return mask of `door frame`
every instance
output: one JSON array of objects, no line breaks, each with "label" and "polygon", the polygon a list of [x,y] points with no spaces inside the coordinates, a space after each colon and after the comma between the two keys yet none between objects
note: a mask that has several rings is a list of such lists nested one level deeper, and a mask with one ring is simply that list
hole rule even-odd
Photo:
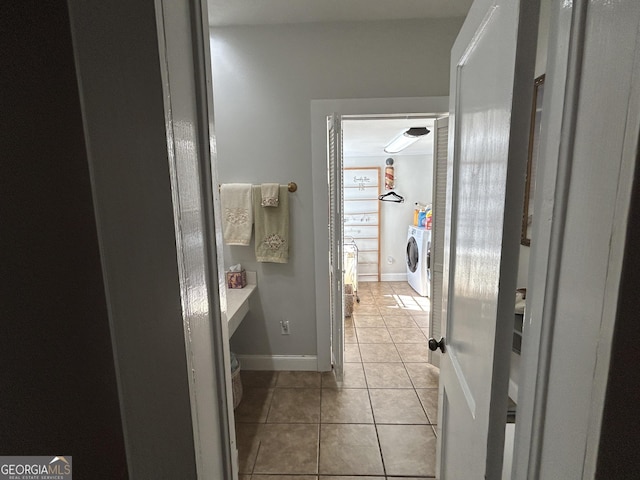
[{"label": "door frame", "polygon": [[69,12],[97,231],[110,325],[129,474],[131,478],[158,478],[157,472],[177,472],[202,479],[237,479],[237,472],[232,472],[235,439],[232,434],[233,419],[229,405],[230,390],[228,360],[223,339],[226,324],[221,322],[219,286],[221,279],[215,249],[212,162],[215,158],[210,59],[209,53],[207,3],[202,0],[123,2],[106,7],[97,1],[69,0]]},{"label": "door frame", "polygon": [[[618,291],[624,258],[628,216],[640,137],[640,38],[637,31],[640,7],[632,3],[606,8],[579,0],[570,5],[553,2],[552,7],[540,150],[541,167],[536,184],[535,212],[530,261],[528,302],[525,316],[516,433],[512,479],[534,479],[560,475],[564,478],[593,478],[595,474],[618,300]],[[591,205],[597,205],[601,214],[596,225],[583,220]],[[617,78],[616,92],[602,93],[602,79]],[[594,130],[603,131],[603,135],[591,136]],[[635,44],[635,51],[625,47]]]},{"label": "door frame", "polygon": [[316,306],[317,356],[317,371],[331,371],[331,342],[329,278],[328,264],[329,244],[327,229],[329,222],[329,208],[327,160],[327,137],[326,118],[334,112],[342,116],[357,115],[391,115],[402,113],[436,115],[448,114],[448,95],[439,97],[408,97],[386,98],[318,100],[311,101],[312,167],[314,234],[314,251]]},{"label": "door frame", "polygon": [[[220,206],[215,166],[216,158],[213,111],[213,90],[207,2],[200,0],[155,0],[160,66],[164,97],[164,109],[178,261],[178,273],[183,310],[183,325],[196,466],[198,478],[211,479],[222,476],[234,480],[238,479],[238,459],[233,408],[229,335],[226,313],[226,290],[219,266],[223,265],[222,250],[215,231],[221,231]],[[194,238],[203,242],[194,248]],[[193,128],[181,127],[189,122]]]}]

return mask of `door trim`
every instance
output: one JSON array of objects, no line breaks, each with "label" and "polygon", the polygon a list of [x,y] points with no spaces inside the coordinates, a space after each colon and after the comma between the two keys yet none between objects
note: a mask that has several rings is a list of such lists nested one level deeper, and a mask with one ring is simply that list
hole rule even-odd
[{"label": "door trim", "polygon": [[[568,478],[593,478],[595,473],[617,305],[634,171],[637,161],[640,115],[640,50],[637,30],[640,8],[634,2],[606,9],[581,0],[569,5],[552,4],[547,79],[544,103],[540,154],[542,159],[535,203],[536,220],[532,240],[528,300],[525,322],[527,333],[523,339],[521,383],[519,394],[513,479],[542,479],[562,467],[562,476]],[[591,203],[598,205],[601,221],[596,225],[585,224],[582,212]],[[610,95],[600,92],[602,75],[617,77],[617,90]],[[593,139],[589,133],[605,124],[604,134]],[[612,33],[611,26],[618,15],[629,21],[615,23],[617,30]],[[581,288],[574,292],[569,282],[575,278]],[[584,258],[591,259],[587,279]],[[587,235],[591,235],[588,242],[579,243]],[[572,393],[581,401],[571,402]],[[635,51],[627,49],[629,44],[635,44]],[[586,315],[582,305],[590,306]],[[599,185],[596,192],[590,185]]]},{"label": "door trim", "polygon": [[[220,228],[218,201],[214,200],[218,184],[212,166],[216,160],[213,112],[212,72],[209,45],[207,3],[200,0],[155,0],[160,72],[163,84],[165,123],[174,214],[179,284],[183,310],[183,325],[193,433],[197,478],[212,479],[222,477],[234,480],[238,479],[238,460],[234,424],[228,326],[222,315],[220,280],[218,265],[222,265],[222,253],[217,244],[215,231]],[[186,250],[185,246],[193,236],[195,227],[203,243],[199,249]],[[194,307],[198,302],[206,307],[200,310]],[[179,127],[189,121],[192,128]]]},{"label": "door trim", "polygon": [[[554,180],[555,188],[552,212],[553,221],[549,225],[548,247],[545,256],[547,268],[544,282],[532,283],[531,306],[535,308],[535,301],[540,300],[542,314],[539,337],[536,343],[539,347],[535,358],[537,366],[531,423],[531,434],[529,442],[528,478],[538,478],[542,453],[550,370],[558,293],[558,287],[562,256],[562,247],[564,240],[568,198],[571,181],[571,172],[579,93],[579,79],[582,62],[582,53],[586,16],[586,5],[577,2],[574,7],[566,61],[566,66],[563,96],[564,100],[561,109],[562,124],[559,129],[562,133],[558,143],[558,157],[552,162],[549,156],[545,154],[546,170],[553,165],[556,175]],[[535,264],[537,259],[544,258],[535,249],[530,258],[530,265]],[[526,368],[533,359],[530,355],[524,356],[521,364]],[[526,322],[531,322],[530,313],[533,308],[529,308]],[[541,235],[536,235],[536,244],[542,241]],[[525,339],[530,347],[532,339]],[[516,441],[520,438],[517,430]],[[518,467],[516,460],[514,468]],[[513,447],[518,448],[518,443]]]}]

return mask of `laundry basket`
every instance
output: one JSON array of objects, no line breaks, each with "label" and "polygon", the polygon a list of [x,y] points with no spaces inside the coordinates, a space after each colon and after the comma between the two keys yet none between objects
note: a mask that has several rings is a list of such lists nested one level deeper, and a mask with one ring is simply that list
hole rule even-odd
[{"label": "laundry basket", "polygon": [[345,317],[351,317],[353,313],[354,302],[353,287],[351,284],[345,284],[344,291],[344,313]]},{"label": "laundry basket", "polygon": [[352,317],[354,302],[354,298],[359,304],[358,289],[358,248],[355,242],[355,239],[351,238],[349,242],[343,244],[344,294],[345,316]]},{"label": "laundry basket", "polygon": [[236,409],[240,403],[242,399],[243,394],[243,390],[241,378],[240,373],[240,363],[235,354],[231,353],[231,368],[232,390],[233,408]]}]

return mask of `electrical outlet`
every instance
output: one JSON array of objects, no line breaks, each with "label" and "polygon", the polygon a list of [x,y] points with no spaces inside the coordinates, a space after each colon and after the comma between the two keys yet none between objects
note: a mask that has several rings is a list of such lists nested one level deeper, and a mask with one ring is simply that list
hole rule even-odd
[{"label": "electrical outlet", "polygon": [[287,320],[282,320],[280,321],[281,329],[281,334],[284,335],[288,335],[290,334],[289,321]]}]

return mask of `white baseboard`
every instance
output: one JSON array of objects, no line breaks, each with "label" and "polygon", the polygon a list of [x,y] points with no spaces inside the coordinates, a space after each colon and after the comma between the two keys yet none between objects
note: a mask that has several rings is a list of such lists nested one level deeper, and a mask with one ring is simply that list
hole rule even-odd
[{"label": "white baseboard", "polygon": [[389,273],[385,274],[381,274],[381,281],[407,281],[407,274],[405,273]]},{"label": "white baseboard", "polygon": [[262,370],[285,371],[318,371],[317,356],[313,355],[236,355],[241,364],[241,368],[245,370]]}]

